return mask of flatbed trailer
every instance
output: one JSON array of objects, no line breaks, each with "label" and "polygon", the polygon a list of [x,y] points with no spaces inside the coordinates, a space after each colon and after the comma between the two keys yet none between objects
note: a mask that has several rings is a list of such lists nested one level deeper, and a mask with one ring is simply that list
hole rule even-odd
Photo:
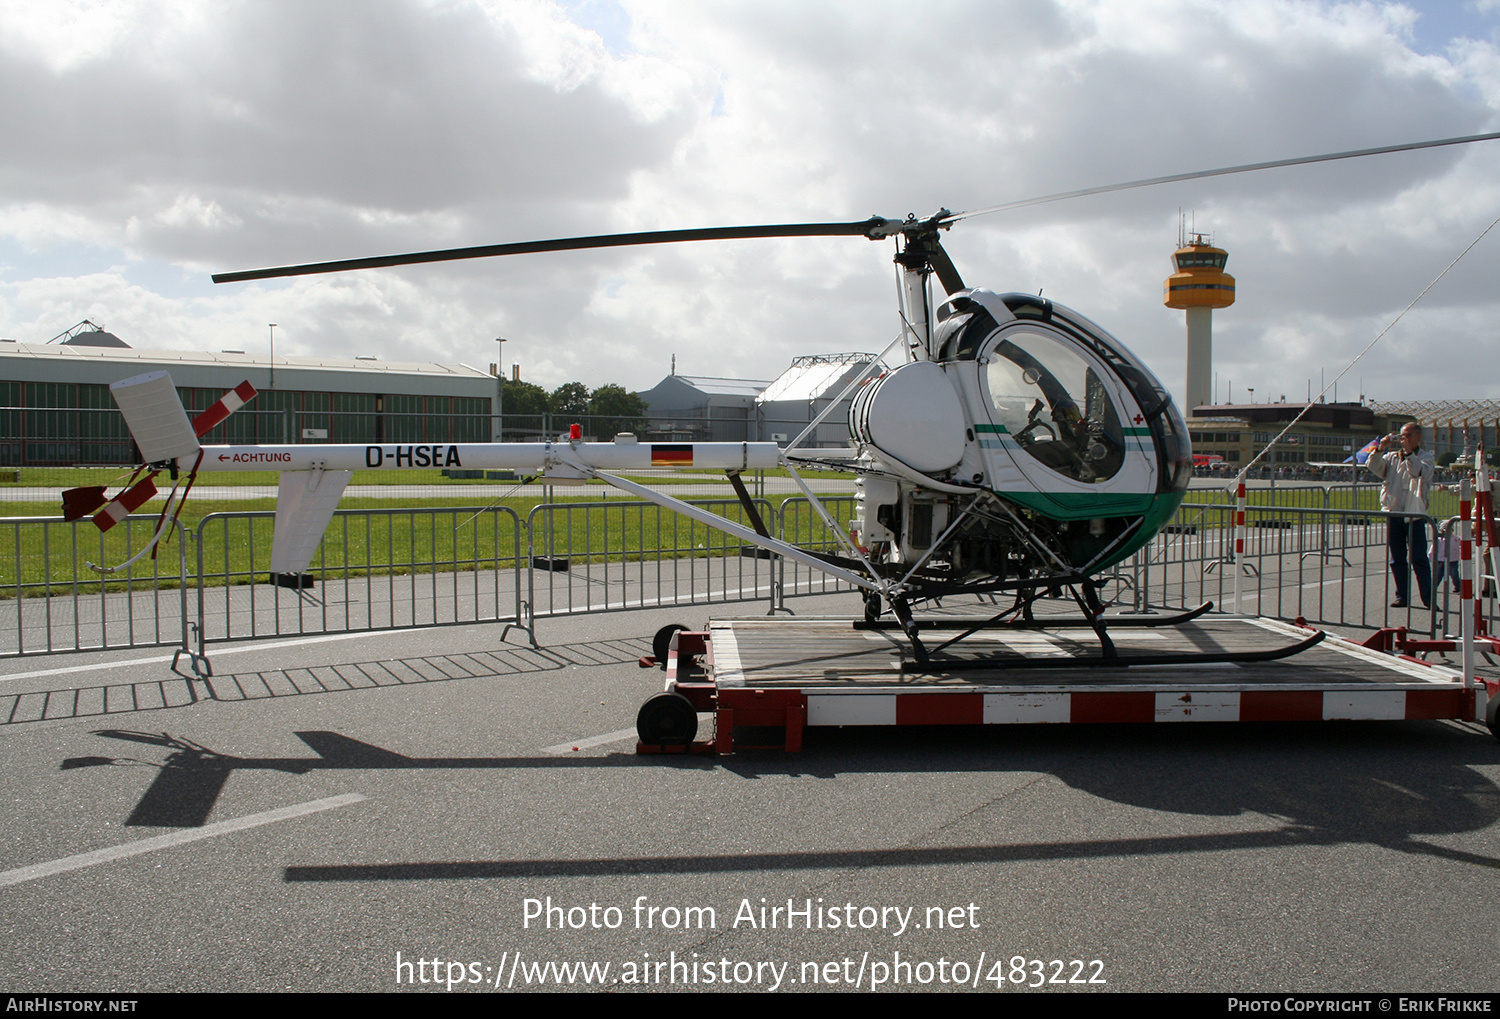
[{"label": "flatbed trailer", "polygon": [[[1036,624],[985,629],[964,638],[964,659],[920,667],[897,632],[848,619],[811,618],[726,619],[671,635],[664,692],[647,700],[638,719],[638,753],[727,753],[750,747],[736,740],[736,729],[773,726],[785,730],[779,748],[797,752],[809,726],[888,725],[970,725],[1107,722],[1408,720],[1452,719],[1487,722],[1499,739],[1500,684],[1482,679],[1466,683],[1461,672],[1405,656],[1391,655],[1327,633],[1320,643],[1278,660],[1253,660],[1257,654],[1300,643],[1318,631],[1266,618],[1204,615],[1173,626],[1109,627],[1117,658],[1103,662],[1098,635],[1087,626]],[[1239,658],[1214,664],[1162,664],[1163,659],[1193,656]],[[712,739],[697,741],[697,714],[713,713]]]}]

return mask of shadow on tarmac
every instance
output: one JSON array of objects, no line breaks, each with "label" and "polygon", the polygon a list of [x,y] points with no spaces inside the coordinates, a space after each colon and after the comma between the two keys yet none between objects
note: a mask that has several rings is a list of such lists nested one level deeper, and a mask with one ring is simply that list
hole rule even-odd
[{"label": "shadow on tarmac", "polygon": [[[125,823],[134,826],[191,827],[204,825],[230,775],[237,770],[273,770],[298,775],[330,770],[428,770],[659,767],[729,774],[744,780],[788,774],[814,781],[850,774],[1037,773],[1103,800],[1148,810],[1217,818],[1245,815],[1258,822],[1254,831],[1134,838],[850,851],[586,859],[464,860],[288,867],[283,876],[289,882],[475,879],[581,875],[862,868],[1142,856],[1311,845],[1366,844],[1498,870],[1500,858],[1437,845],[1424,839],[1485,829],[1500,819],[1500,789],[1475,767],[1500,765],[1500,747],[1479,731],[1439,722],[1351,722],[1142,725],[1102,725],[813,730],[803,754],[745,754],[726,759],[619,755],[596,757],[424,758],[407,756],[330,731],[297,732],[316,758],[255,758],[224,756],[180,736],[102,729],[103,737],[159,747],[172,751]],[[68,758],[62,768],[144,764],[131,758]],[[1281,823],[1272,829],[1261,823],[1267,816]]]},{"label": "shadow on tarmac", "polygon": [[649,637],[574,643],[541,648],[508,645],[493,650],[461,654],[420,656],[305,668],[237,673],[205,678],[184,678],[27,692],[0,697],[0,726],[76,718],[94,717],[185,707],[205,701],[235,702],[334,693],[483,677],[503,677],[552,672],[567,668],[632,663],[651,651]]}]

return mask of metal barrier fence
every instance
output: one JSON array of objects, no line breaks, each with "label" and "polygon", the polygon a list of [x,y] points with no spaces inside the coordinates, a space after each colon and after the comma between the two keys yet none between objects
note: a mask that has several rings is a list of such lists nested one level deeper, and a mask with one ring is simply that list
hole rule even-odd
[{"label": "metal barrier fence", "polygon": [[[529,513],[526,526],[532,567],[528,580],[528,599],[533,617],[670,605],[752,600],[773,597],[773,563],[758,550],[721,531],[650,502],[541,503]],[[752,525],[738,500],[692,500],[694,504],[747,527]],[[762,520],[775,519],[769,501],[753,500]]]},{"label": "metal barrier fence", "polygon": [[[1302,617],[1311,623],[1364,628],[1399,626],[1433,635],[1457,631],[1457,596],[1441,571],[1436,537],[1453,522],[1429,516],[1419,518],[1426,531],[1433,611],[1423,609],[1415,572],[1404,562],[1408,591],[1407,606],[1394,607],[1395,590],[1388,538],[1392,514],[1364,509],[1247,506],[1244,551],[1236,563],[1233,506],[1184,503],[1174,519],[1145,550],[1117,570],[1134,611],[1191,607],[1210,599],[1222,610],[1286,618]],[[1495,604],[1488,603],[1489,627],[1493,633]]]},{"label": "metal barrier fence", "polygon": [[125,562],[148,544],[156,524],[156,516],[131,517],[102,534],[89,519],[69,523],[56,517],[17,517],[0,519],[0,657],[52,652],[186,644],[188,636],[187,567],[183,528],[174,522],[173,531],[156,550],[158,554],[117,573],[97,573],[88,568]]},{"label": "metal barrier fence", "polygon": [[[655,606],[765,601],[769,612],[786,611],[789,596],[853,590],[822,572],[775,556],[650,502],[614,501],[537,504],[523,520],[510,507],[363,509],[336,512],[309,572],[317,585],[302,590],[268,584],[273,512],[210,513],[190,532],[178,526],[153,558],[118,574],[96,575],[84,563],[120,563],[146,542],[155,517],[133,517],[103,536],[90,523],[35,517],[0,519],[0,656],[176,644],[204,669],[210,644],[265,637],[498,621],[534,636],[537,618]],[[1360,628],[1398,625],[1430,633],[1456,630],[1456,597],[1433,568],[1435,612],[1420,611],[1414,579],[1411,608],[1394,609],[1385,513],[1366,508],[1369,492],[1293,488],[1298,503],[1322,502],[1326,505],[1249,505],[1243,556],[1235,563],[1232,504],[1187,503],[1148,547],[1106,577],[1105,595],[1124,608],[1142,612],[1191,607],[1209,599],[1225,610]],[[772,534],[806,548],[840,552],[838,534],[856,510],[853,496],[823,498],[827,519],[805,497],[753,502]],[[694,501],[746,527],[751,523],[737,500]],[[1426,518],[1429,537],[1439,521]]]},{"label": "metal barrier fence", "polygon": [[530,628],[522,595],[524,554],[519,517],[510,507],[491,507],[337,510],[308,571],[317,584],[307,589],[268,583],[274,512],[215,512],[204,517],[196,530],[196,620],[191,622],[195,668],[210,643],[261,637],[495,622]]},{"label": "metal barrier fence", "polygon": [[[1280,508],[1340,509],[1380,511],[1379,499],[1382,486],[1379,482],[1290,483],[1274,482],[1258,487],[1248,487],[1248,506],[1268,506]],[[1232,481],[1224,485],[1191,487],[1187,494],[1187,502],[1194,506],[1233,504],[1235,487]],[[1445,517],[1458,513],[1458,496],[1456,491],[1435,491],[1431,492],[1430,509],[1434,516]],[[1438,481],[1445,481],[1450,477],[1440,470]],[[1186,506],[1179,515],[1188,511]]]},{"label": "metal barrier fence", "polygon": [[[781,506],[776,534],[783,540],[814,551],[832,553],[844,553],[840,542],[807,497],[799,496],[786,499]],[[856,590],[853,586],[803,564],[777,558],[777,585],[771,608],[772,612],[786,610],[785,599],[788,594],[819,594]],[[851,496],[821,498],[821,503],[840,529],[847,525],[837,523],[850,520],[856,511],[856,499]]]}]

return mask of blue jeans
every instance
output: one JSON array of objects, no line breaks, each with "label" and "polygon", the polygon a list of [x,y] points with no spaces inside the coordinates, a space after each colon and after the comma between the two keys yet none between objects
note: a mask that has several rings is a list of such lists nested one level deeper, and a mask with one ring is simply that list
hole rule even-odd
[{"label": "blue jeans", "polygon": [[1456,592],[1460,587],[1461,583],[1460,568],[1460,563],[1455,561],[1444,562],[1440,560],[1437,564],[1437,570],[1435,576],[1438,586],[1443,584],[1446,576],[1451,579],[1451,586]]},{"label": "blue jeans", "polygon": [[1397,600],[1409,602],[1410,575],[1407,564],[1415,571],[1419,593],[1424,606],[1430,606],[1432,583],[1427,547],[1426,520],[1422,517],[1390,517],[1388,534],[1389,557]]}]

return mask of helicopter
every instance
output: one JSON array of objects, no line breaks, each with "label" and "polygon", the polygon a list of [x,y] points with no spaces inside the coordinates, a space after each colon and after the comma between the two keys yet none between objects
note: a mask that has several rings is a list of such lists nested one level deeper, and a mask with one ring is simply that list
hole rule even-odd
[{"label": "helicopter", "polygon": [[[459,466],[520,470],[545,483],[597,479],[848,583],[864,595],[864,626],[900,630],[909,642],[916,670],[945,671],[983,666],[983,659],[942,653],[985,627],[1037,625],[1031,606],[1044,595],[1069,592],[1082,616],[1061,623],[1088,625],[1097,635],[1104,665],[1261,660],[1297,653],[1322,636],[1277,649],[1121,659],[1107,627],[1148,623],[1106,618],[1098,577],[1148,544],[1183,502],[1194,464],[1186,422],[1164,386],[1124,344],[1076,311],[1038,295],[998,292],[966,284],[939,237],[967,218],[1048,202],[1185,180],[1500,138],[1492,133],[1196,171],[1034,198],[962,213],[941,209],[929,216],[640,232],[469,247],[219,273],[212,280],[225,283],[484,257],[707,240],[843,236],[893,241],[899,275],[899,334],[793,442],[655,443],[622,433],[611,442],[584,442],[576,425],[568,436],[541,443],[201,447],[197,438],[254,393],[241,385],[196,422],[189,422],[165,371],[125,380],[111,387],[141,454],[146,478],[107,501],[100,490],[74,497],[71,513],[94,513],[102,528],[139,503],[156,470],[200,471],[277,469],[280,475],[271,571],[292,578],[306,570],[353,470]],[[841,543],[836,553],[806,549],[770,536],[739,477],[742,471],[780,467],[788,472]],[[736,489],[750,527],[608,472],[653,466],[723,469]],[[856,474],[856,514],[846,531],[815,498],[799,472],[832,469]],[[999,597],[1006,607],[986,619],[919,619],[916,608],[959,593]],[[850,394],[848,451],[802,448],[799,442]],[[1173,625],[1207,612],[1209,603],[1183,615],[1154,618],[1150,625]],[[922,635],[935,629],[960,633],[930,650]],[[902,361],[889,369],[883,360],[899,347]]]}]

